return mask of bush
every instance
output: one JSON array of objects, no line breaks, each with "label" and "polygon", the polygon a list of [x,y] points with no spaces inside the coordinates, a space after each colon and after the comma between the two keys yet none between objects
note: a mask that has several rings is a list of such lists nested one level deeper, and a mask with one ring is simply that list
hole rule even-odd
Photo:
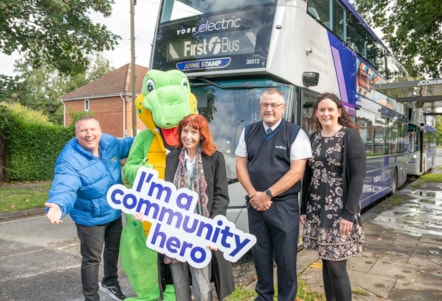
[{"label": "bush", "polygon": [[0,103],[0,136],[2,136],[5,142],[6,163],[4,168],[6,172],[5,181],[39,181],[52,179],[56,157],[66,142],[74,136],[74,126],[64,127],[51,124],[43,114],[35,111],[30,110],[18,104],[11,105],[4,103]]}]

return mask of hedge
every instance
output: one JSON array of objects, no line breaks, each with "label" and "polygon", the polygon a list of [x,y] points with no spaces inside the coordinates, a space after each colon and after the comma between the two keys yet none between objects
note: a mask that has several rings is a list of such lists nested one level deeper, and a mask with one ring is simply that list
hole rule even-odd
[{"label": "hedge", "polygon": [[5,156],[5,181],[9,182],[16,181],[33,181],[52,180],[56,158],[64,145],[74,136],[75,131],[73,126],[65,127],[52,124],[46,120],[43,114],[39,114],[22,106],[14,104],[0,103],[0,136],[4,138]]}]

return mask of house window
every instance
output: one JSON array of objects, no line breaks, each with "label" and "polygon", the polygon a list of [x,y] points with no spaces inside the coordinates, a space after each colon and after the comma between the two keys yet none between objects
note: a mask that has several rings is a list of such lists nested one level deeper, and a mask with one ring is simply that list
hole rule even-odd
[{"label": "house window", "polygon": [[85,99],[84,102],[84,108],[85,112],[89,112],[89,108],[90,110],[89,105],[89,99]]}]

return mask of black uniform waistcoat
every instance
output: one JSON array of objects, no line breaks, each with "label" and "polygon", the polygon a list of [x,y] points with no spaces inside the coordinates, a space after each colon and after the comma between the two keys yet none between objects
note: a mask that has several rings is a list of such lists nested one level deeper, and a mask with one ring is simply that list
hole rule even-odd
[{"label": "black uniform waistcoat", "polygon": [[[288,122],[283,119],[279,125],[270,135],[266,135],[262,122],[257,122],[246,126],[245,133],[245,140],[247,148],[248,158],[248,168],[250,179],[256,190],[260,191],[264,191],[282,177],[290,168],[290,152],[291,144],[295,139],[300,127],[298,125]],[[289,198],[289,196],[299,192],[301,188],[300,181],[288,190],[274,198],[274,201],[284,200]]]}]

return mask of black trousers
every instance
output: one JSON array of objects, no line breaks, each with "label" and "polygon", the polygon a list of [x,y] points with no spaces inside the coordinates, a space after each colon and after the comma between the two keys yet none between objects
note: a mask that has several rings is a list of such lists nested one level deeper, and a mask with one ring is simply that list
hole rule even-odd
[{"label": "black trousers", "polygon": [[98,281],[99,267],[101,260],[102,253],[103,253],[104,275],[101,283],[111,286],[116,284],[118,277],[118,261],[120,240],[122,229],[122,221],[121,217],[116,220],[108,224],[96,226],[85,226],[77,224],[77,234],[80,240],[80,250],[82,258],[81,269],[81,275],[83,291],[86,301],[96,301],[100,300],[98,293]]},{"label": "black trousers", "polygon": [[273,264],[275,260],[277,267],[278,301],[291,301],[295,300],[297,289],[297,248],[299,232],[299,216],[297,195],[291,199],[284,201],[274,201],[269,210],[263,212],[257,211],[248,205],[249,232],[257,237],[257,242],[253,248],[252,253],[258,278],[256,286],[256,290],[258,297],[254,300],[261,301],[272,301],[274,293]]}]

